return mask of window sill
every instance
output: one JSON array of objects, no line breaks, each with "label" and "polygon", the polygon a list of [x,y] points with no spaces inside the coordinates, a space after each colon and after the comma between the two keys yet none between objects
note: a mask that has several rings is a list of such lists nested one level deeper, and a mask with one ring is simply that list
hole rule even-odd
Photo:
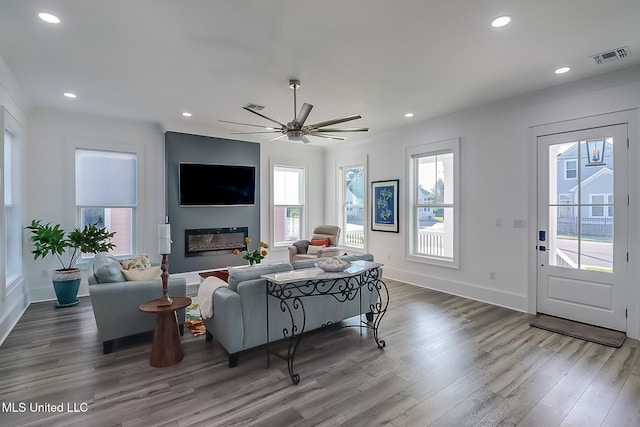
[{"label": "window sill", "polygon": [[423,255],[407,255],[406,259],[413,262],[443,267],[454,269],[459,269],[459,264],[457,260],[448,258],[442,258],[434,257]]}]

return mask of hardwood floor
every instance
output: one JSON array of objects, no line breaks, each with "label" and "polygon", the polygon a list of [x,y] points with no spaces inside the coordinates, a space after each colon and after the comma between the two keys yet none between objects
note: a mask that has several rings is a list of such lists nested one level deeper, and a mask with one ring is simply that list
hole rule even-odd
[{"label": "hardwood floor", "polygon": [[[53,302],[32,304],[0,349],[0,426],[42,425],[77,426],[241,426],[252,425],[275,426],[496,426],[640,426],[640,352],[638,341],[628,339],[619,350],[530,327],[527,314],[388,280],[391,307],[381,324],[380,335],[388,343],[384,351],[377,348],[370,334],[358,335],[358,327],[313,333],[304,339],[294,364],[302,383],[292,386],[284,361],[272,357],[270,369],[265,369],[264,347],[243,352],[237,368],[228,368],[226,352],[215,342],[206,342],[204,336],[193,337],[187,330],[183,339],[185,359],[171,368],[151,368],[148,363],[152,334],[145,334],[115,342],[113,354],[103,355],[88,297],[75,307],[55,310]],[[30,408],[32,401],[51,407]],[[52,412],[62,404],[64,412]]]}]

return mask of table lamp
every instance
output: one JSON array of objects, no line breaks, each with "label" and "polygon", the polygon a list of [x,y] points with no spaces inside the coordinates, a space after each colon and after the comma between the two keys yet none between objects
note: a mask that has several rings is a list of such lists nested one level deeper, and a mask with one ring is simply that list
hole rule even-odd
[{"label": "table lamp", "polygon": [[162,256],[161,268],[162,274],[161,273],[162,287],[162,296],[158,305],[159,307],[164,306],[171,306],[173,302],[171,298],[167,295],[168,291],[168,255],[171,251],[170,224],[158,224],[158,244],[159,252]]}]

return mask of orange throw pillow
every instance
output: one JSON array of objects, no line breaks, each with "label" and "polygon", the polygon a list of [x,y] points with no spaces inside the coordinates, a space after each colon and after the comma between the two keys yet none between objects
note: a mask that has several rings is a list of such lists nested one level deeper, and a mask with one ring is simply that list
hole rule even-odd
[{"label": "orange throw pillow", "polygon": [[314,246],[329,246],[330,244],[330,238],[325,238],[323,239],[312,239],[310,244]]}]

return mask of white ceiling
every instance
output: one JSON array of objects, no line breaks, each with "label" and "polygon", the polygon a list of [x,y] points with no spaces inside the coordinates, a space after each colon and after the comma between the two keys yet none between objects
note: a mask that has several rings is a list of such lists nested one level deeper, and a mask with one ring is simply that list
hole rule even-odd
[{"label": "white ceiling", "polygon": [[[248,102],[266,106],[262,113],[284,123],[293,118],[293,97],[288,85],[289,78],[300,78],[302,85],[298,92],[298,108],[304,101],[314,105],[308,124],[360,112],[363,118],[341,126],[368,126],[372,133],[564,83],[640,64],[640,0],[482,0],[269,0],[20,0],[0,0],[0,54],[34,105],[159,122],[164,129],[264,142],[269,136],[249,137],[229,135],[235,131],[250,131],[254,128],[218,123],[219,119],[266,125],[270,123],[240,108]],[[623,46],[630,47],[631,57],[597,66],[591,55]],[[491,19],[504,13],[512,16],[512,24],[498,30],[490,26]],[[58,25],[45,24],[36,15],[42,11],[53,13],[62,20]],[[553,71],[560,66],[571,66],[571,72],[557,76]],[[61,94],[66,91],[76,92],[79,98],[70,101]],[[351,141],[364,137],[360,134],[344,134]],[[182,118],[182,111],[192,112],[192,118]],[[414,112],[414,118],[404,118],[404,112]],[[326,140],[316,139],[312,143],[323,144]]]}]

